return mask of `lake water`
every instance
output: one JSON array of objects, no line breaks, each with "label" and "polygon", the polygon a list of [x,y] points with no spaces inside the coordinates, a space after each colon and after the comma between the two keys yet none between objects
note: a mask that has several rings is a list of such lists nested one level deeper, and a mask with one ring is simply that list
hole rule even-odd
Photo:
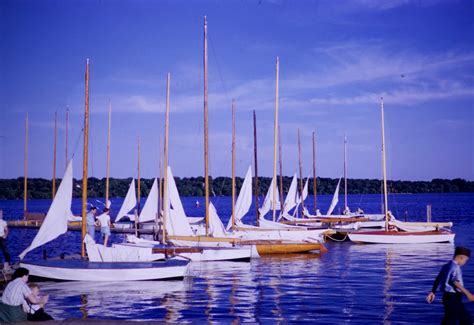
[{"label": "lake water", "polygon": [[[454,244],[400,245],[356,245],[349,242],[337,243],[328,242],[329,252],[321,256],[310,254],[266,257],[246,262],[218,262],[196,263],[191,266],[190,276],[183,281],[174,281],[95,284],[76,282],[42,284],[42,290],[50,294],[50,301],[46,308],[56,319],[77,318],[144,320],[203,323],[215,322],[220,323],[246,322],[255,323],[293,323],[298,322],[325,323],[440,323],[443,311],[440,294],[432,305],[426,303],[425,298],[441,266],[453,257]],[[421,195],[391,195],[389,199],[391,209],[398,219],[411,221],[426,220],[426,204],[432,204],[432,220],[437,221],[453,221],[456,234],[455,244],[474,248],[474,194],[425,194]],[[79,251],[79,233],[69,232],[46,246],[49,257],[63,252],[74,253]],[[25,229],[12,229],[8,244],[10,251],[15,257],[30,243],[36,231]],[[348,201],[352,208],[362,207],[368,213],[380,212],[381,195],[350,195]],[[0,201],[5,219],[17,219],[22,215],[23,201]],[[216,197],[212,199],[225,225],[230,215],[230,197]],[[188,215],[201,216],[204,208],[195,206],[196,199],[203,203],[202,198],[182,198]],[[463,268],[465,286],[474,292],[474,261],[470,261]],[[45,212],[51,202],[47,200],[30,200],[28,210]],[[324,213],[330,202],[331,196],[318,196],[318,205]],[[118,210],[122,199],[112,199],[112,217]],[[73,201],[73,212],[80,213],[80,199]],[[43,251],[39,249],[30,253],[32,257],[41,257]],[[113,242],[122,241],[122,235],[112,235]],[[474,304],[466,302],[470,311],[474,315]],[[247,220],[255,220],[253,207]],[[312,211],[312,198],[308,198],[308,209]],[[102,203],[90,200],[99,207]]]}]

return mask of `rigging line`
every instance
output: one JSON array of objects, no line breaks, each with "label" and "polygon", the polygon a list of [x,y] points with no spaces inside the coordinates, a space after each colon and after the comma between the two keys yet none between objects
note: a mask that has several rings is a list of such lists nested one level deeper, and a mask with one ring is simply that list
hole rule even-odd
[{"label": "rigging line", "polygon": [[84,131],[83,127],[79,132],[79,134],[77,136],[75,144],[73,148],[74,148],[71,156],[71,159],[74,158],[74,157],[76,153],[78,148],[79,142],[81,139]]},{"label": "rigging line", "polygon": [[217,69],[219,77],[225,92],[227,99],[229,99],[230,98],[229,93],[223,78],[222,75],[218,58],[216,54],[215,48],[214,45],[212,38],[208,34],[208,38],[210,45],[212,54],[215,59]]}]

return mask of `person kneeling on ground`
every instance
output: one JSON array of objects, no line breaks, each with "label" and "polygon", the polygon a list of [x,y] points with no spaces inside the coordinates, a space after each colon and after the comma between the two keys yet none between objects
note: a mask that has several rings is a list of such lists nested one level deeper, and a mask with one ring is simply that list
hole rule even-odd
[{"label": "person kneeling on ground", "polygon": [[19,322],[27,320],[27,315],[23,309],[23,305],[27,300],[32,303],[41,305],[46,303],[49,297],[36,297],[26,283],[28,282],[29,274],[29,269],[19,267],[13,274],[12,281],[9,282],[4,291],[1,298],[0,309],[0,322]]},{"label": "person kneeling on ground", "polygon": [[[54,320],[51,316],[44,311],[44,307],[48,300],[49,295],[44,296],[43,303],[37,304],[32,303],[26,300],[23,305],[23,309],[27,314],[27,319],[30,321],[43,321]],[[40,289],[38,284],[32,282],[28,284],[28,288],[29,287],[32,293],[37,300],[37,301],[41,301],[42,296],[40,294]]]}]

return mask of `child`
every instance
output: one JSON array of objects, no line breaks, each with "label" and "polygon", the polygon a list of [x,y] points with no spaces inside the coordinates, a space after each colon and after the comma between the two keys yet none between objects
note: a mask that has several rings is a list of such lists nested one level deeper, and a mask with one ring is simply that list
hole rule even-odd
[{"label": "child", "polygon": [[427,302],[431,304],[435,298],[435,293],[439,286],[443,294],[442,300],[444,308],[444,316],[442,324],[456,324],[458,320],[462,324],[472,324],[471,316],[469,312],[462,303],[462,293],[466,296],[470,302],[474,302],[474,296],[464,287],[461,269],[460,267],[462,266],[469,260],[471,252],[469,249],[462,247],[456,247],[453,260],[444,265],[436,278],[431,291],[426,298]]},{"label": "child", "polygon": [[27,284],[30,289],[32,294],[37,301],[43,301],[38,304],[34,304],[26,300],[23,304],[23,310],[27,313],[27,317],[28,321],[41,321],[54,320],[51,316],[44,311],[44,306],[48,301],[49,295],[44,296],[42,300],[40,296],[39,285],[32,282]]},{"label": "child", "polygon": [[109,210],[108,208],[104,208],[103,213],[99,216],[97,218],[98,225],[100,226],[101,231],[101,235],[104,239],[104,246],[107,246],[107,243],[111,232],[110,231],[110,221]]}]

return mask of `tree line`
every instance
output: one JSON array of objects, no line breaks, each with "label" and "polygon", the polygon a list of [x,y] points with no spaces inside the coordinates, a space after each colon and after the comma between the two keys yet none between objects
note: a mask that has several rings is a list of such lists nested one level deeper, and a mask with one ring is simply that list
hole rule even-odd
[{"label": "tree line", "polygon": [[[388,181],[389,193],[443,193],[474,192],[474,181],[457,178],[452,180],[444,179],[434,179],[430,181]],[[181,196],[204,196],[204,177],[174,177]],[[348,179],[348,194],[377,194],[382,192],[382,181],[377,179]],[[23,189],[24,179],[22,177],[15,179],[0,179],[0,199],[7,200],[19,199],[23,198]],[[35,199],[50,199],[52,194],[52,181],[40,178],[30,178],[28,182],[28,198]],[[211,196],[230,196],[232,192],[231,177],[220,177],[214,178],[210,177]],[[110,178],[110,197],[125,197],[131,182],[132,178],[122,179]],[[92,178],[88,178],[88,197],[105,197],[105,179]],[[317,194],[333,194],[339,179],[324,178],[317,177]],[[147,196],[152,186],[154,179],[142,179],[140,184],[141,190],[140,196]],[[272,179],[268,177],[258,177],[260,195],[265,195]],[[82,180],[73,179],[73,197],[78,198],[82,196]],[[283,181],[283,188],[284,194],[288,191],[292,178],[284,176]],[[237,194],[242,184],[244,179],[237,176],[236,181]],[[313,194],[313,179],[309,179],[309,184],[308,188],[309,194]],[[342,180],[340,194],[344,191]],[[58,178],[57,186],[61,183]]]}]

